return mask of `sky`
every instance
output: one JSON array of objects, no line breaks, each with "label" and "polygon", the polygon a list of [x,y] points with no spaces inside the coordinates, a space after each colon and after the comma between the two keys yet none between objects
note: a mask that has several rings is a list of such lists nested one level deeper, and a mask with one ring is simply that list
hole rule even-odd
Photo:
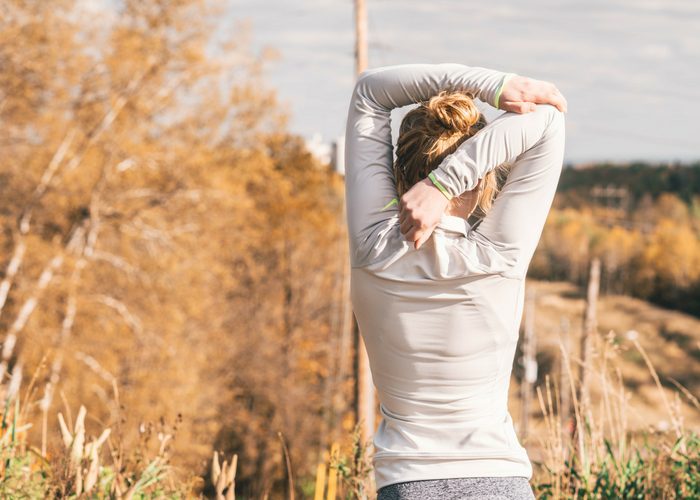
[{"label": "sky", "polygon": [[[453,0],[366,0],[368,9],[369,68],[395,64],[453,62],[505,71],[555,83],[568,100],[566,161],[576,163],[600,161],[700,161],[700,47],[700,0],[590,0],[583,2],[564,0],[491,0],[482,2]],[[240,0],[232,2],[225,16],[221,16],[222,29],[232,29],[238,22],[250,23],[253,49],[274,48],[280,56],[265,67],[266,82],[275,89],[290,114],[289,130],[310,139],[316,133],[327,143],[343,135],[348,103],[354,82],[354,17],[353,0]]]}]

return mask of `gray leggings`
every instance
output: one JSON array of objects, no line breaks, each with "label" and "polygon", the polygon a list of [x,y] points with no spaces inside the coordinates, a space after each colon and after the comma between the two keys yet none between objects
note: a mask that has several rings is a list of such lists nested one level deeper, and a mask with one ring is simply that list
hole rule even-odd
[{"label": "gray leggings", "polygon": [[536,499],[527,477],[508,476],[510,477],[473,477],[430,480],[421,480],[396,483],[385,486],[378,490],[377,500],[529,500]]}]

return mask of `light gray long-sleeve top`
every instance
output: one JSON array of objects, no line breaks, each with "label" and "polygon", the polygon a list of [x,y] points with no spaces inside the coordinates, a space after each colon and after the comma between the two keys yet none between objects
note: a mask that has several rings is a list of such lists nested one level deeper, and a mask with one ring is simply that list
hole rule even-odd
[{"label": "light gray long-sleeve top", "polygon": [[467,90],[492,106],[507,73],[459,64],[413,64],[384,67],[364,72],[357,81],[350,103],[346,132],[346,203],[351,265],[351,302],[367,349],[373,381],[377,389],[382,419],[373,440],[376,488],[403,481],[478,476],[532,476],[532,467],[524,447],[519,443],[507,405],[508,390],[523,308],[525,276],[552,202],[562,168],[565,131],[563,114],[551,105],[538,105],[535,111],[526,114],[504,113],[463,143],[432,172],[450,194],[456,196],[475,187],[480,178],[505,161],[512,164],[507,180],[486,217],[474,228],[463,218],[444,215],[429,240],[418,250],[401,235],[398,219],[397,194],[392,171],[393,153],[390,122],[391,109],[427,100],[443,90]]}]

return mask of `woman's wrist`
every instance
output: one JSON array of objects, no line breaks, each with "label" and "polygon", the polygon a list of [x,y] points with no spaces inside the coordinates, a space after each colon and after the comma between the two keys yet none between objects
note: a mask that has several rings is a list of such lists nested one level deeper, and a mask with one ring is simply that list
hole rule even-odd
[{"label": "woman's wrist", "polygon": [[433,172],[430,172],[428,176],[429,179],[435,187],[439,189],[442,194],[449,200],[451,200],[452,196],[442,184],[438,181]]},{"label": "woman's wrist", "polygon": [[514,73],[506,73],[503,78],[501,84],[496,92],[494,99],[494,107],[498,109],[500,104],[500,98],[504,88],[510,79],[518,75]]}]

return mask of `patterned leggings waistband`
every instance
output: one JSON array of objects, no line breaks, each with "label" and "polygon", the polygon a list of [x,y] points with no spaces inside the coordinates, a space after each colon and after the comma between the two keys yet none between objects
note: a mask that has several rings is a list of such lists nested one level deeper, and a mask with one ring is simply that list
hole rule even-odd
[{"label": "patterned leggings waistband", "polygon": [[531,500],[536,499],[527,477],[508,476],[506,477],[475,477],[409,481],[391,484],[383,487],[378,490],[377,500]]}]

